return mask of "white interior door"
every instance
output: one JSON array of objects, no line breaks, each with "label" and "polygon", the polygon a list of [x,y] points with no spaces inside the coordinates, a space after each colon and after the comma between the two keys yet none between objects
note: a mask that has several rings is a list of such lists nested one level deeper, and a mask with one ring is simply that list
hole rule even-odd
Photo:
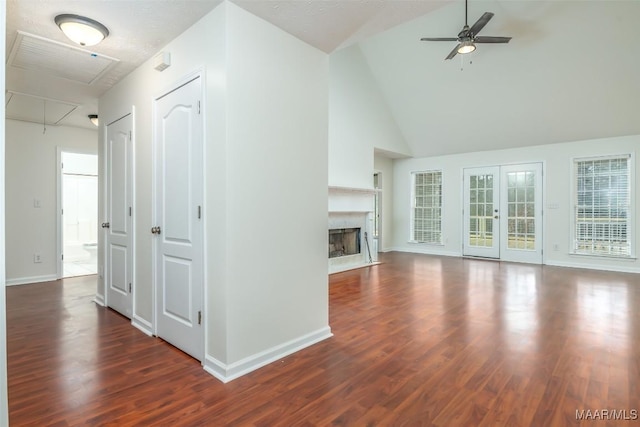
[{"label": "white interior door", "polygon": [[203,361],[203,330],[201,325],[203,304],[203,227],[201,218],[203,194],[203,124],[200,112],[201,79],[198,77],[156,100],[155,119],[155,168],[156,176],[155,199],[156,226],[151,230],[156,236],[156,272],[155,276],[157,335],[197,359]]},{"label": "white interior door", "polygon": [[509,261],[533,263],[542,264],[542,163],[537,163],[530,164],[501,166],[501,198],[502,202],[501,207],[502,216],[501,223],[501,259]]},{"label": "white interior door", "polygon": [[106,231],[106,257],[105,280],[107,291],[107,305],[131,319],[132,315],[132,266],[133,262],[132,237],[132,145],[131,137],[132,119],[130,114],[107,126],[106,147],[107,169],[106,179],[107,183],[107,215],[106,222],[101,225]]},{"label": "white interior door", "polygon": [[485,167],[483,168],[470,168],[464,169],[464,213],[463,217],[464,227],[464,234],[463,255],[493,258],[500,258],[500,229],[499,225],[500,167]]}]

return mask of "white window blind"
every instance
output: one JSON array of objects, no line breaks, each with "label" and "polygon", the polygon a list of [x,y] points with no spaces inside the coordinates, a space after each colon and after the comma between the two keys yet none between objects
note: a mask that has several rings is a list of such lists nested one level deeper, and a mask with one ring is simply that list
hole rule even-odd
[{"label": "white window blind", "polygon": [[413,180],[414,186],[413,190],[412,229],[412,240],[416,242],[442,244],[442,171],[430,171],[428,172],[417,172],[413,173]]},{"label": "white window blind", "polygon": [[585,159],[576,159],[574,164],[575,180],[574,252],[580,254],[625,257],[631,256],[630,227],[630,156]]}]

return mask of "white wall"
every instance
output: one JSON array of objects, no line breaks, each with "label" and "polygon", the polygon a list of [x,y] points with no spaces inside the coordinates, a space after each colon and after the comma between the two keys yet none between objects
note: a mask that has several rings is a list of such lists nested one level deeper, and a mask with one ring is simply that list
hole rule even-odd
[{"label": "white wall", "polygon": [[374,157],[374,170],[381,173],[382,181],[381,208],[381,212],[380,237],[378,243],[378,250],[382,252],[388,251],[392,248],[394,240],[393,233],[394,216],[393,205],[393,184],[394,180],[393,171],[393,159],[377,154]]},{"label": "white wall", "polygon": [[[208,371],[224,380],[229,380],[270,360],[331,335],[328,325],[327,246],[327,200],[328,56],[226,1],[165,47],[172,56],[172,65],[161,73],[154,70],[150,61],[137,69],[103,96],[99,104],[101,123],[109,123],[135,107],[134,139],[136,204],[134,222],[136,232],[135,263],[134,321],[152,327],[153,313],[152,236],[148,231],[152,226],[152,98],[162,94],[181,78],[199,68],[205,71],[204,109],[206,118],[205,145],[205,194],[206,344],[205,365]],[[277,232],[277,226],[286,226],[286,233]]]},{"label": "white wall", "polygon": [[[6,321],[6,292],[2,291],[0,294],[0,426],[9,426],[7,381]],[[5,246],[5,154],[5,125],[4,121],[0,120],[0,289],[4,290],[6,281],[5,274],[6,255]],[[0,57],[5,57],[6,17],[6,2],[3,0],[0,3]],[[0,88],[4,93],[5,87],[5,67],[0,65]],[[4,103],[0,106],[0,117],[5,117],[5,106]]]},{"label": "white wall", "polygon": [[[460,256],[462,251],[462,169],[468,167],[537,162],[544,162],[544,231],[543,229],[544,264],[640,272],[639,260],[620,260],[573,255],[569,254],[571,241],[570,228],[572,211],[571,190],[572,181],[570,170],[572,158],[631,153],[635,153],[637,170],[637,153],[640,146],[640,135],[599,139],[513,149],[490,151],[438,157],[396,160],[394,166],[394,212],[395,216],[394,239],[394,250]],[[443,246],[408,243],[410,230],[410,198],[411,190],[410,177],[411,171],[432,170],[443,170]],[[640,210],[640,173],[636,172],[632,187],[632,201],[635,201],[636,221]],[[635,226],[632,231],[636,248],[640,243],[640,227]],[[557,209],[546,209],[549,204],[557,205]],[[558,251],[553,249],[557,243]]]},{"label": "white wall", "polygon": [[352,46],[333,53],[330,57],[329,126],[329,186],[336,186],[371,189],[374,164],[374,149],[383,150],[400,157],[410,156],[411,153],[388,107],[364,57],[358,46]]},{"label": "white wall", "polygon": [[[44,134],[42,125],[6,119],[6,170],[6,211],[6,245],[12,249],[6,253],[7,270],[6,274],[8,284],[25,283],[57,279],[57,242],[56,238],[57,218],[56,214],[57,204],[57,148],[97,153],[97,132],[92,130],[61,126],[48,126]],[[42,263],[34,263],[34,252],[41,255]],[[40,207],[35,207],[34,200],[40,201]]]},{"label": "white wall", "polygon": [[227,177],[227,270],[229,274],[228,302],[228,345],[227,363],[232,363],[284,343],[297,340],[309,333],[328,333],[327,220],[328,56],[262,20],[229,3],[227,7],[228,42],[227,47]]},{"label": "white wall", "polygon": [[[89,154],[70,152],[62,152],[62,161],[64,164],[63,173],[72,174],[80,174],[98,176],[98,161],[97,154]],[[95,143],[97,146],[97,133]]]}]

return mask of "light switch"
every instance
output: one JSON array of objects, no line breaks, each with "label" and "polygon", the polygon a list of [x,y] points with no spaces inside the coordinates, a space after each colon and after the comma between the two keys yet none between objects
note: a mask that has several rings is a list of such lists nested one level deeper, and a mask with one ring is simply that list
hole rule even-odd
[{"label": "light switch", "polygon": [[41,208],[41,200],[39,199],[34,199],[33,205],[34,203],[34,208]]}]

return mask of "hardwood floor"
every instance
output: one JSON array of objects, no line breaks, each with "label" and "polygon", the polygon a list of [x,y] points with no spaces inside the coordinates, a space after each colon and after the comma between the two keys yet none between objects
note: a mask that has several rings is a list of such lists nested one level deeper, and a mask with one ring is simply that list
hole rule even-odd
[{"label": "hardwood floor", "polygon": [[[11,426],[143,425],[192,426],[249,425],[272,426],[338,425],[355,426],[377,425],[512,426],[631,425],[639,421],[612,420],[611,411],[618,417],[634,418],[640,409],[640,275],[396,253],[382,255],[381,265],[330,276],[330,323],[334,337],[224,385],[205,372],[198,362],[160,340],[145,336],[120,315],[94,304],[95,276],[7,288],[9,406]],[[576,421],[576,411],[590,410],[591,419]]]}]

